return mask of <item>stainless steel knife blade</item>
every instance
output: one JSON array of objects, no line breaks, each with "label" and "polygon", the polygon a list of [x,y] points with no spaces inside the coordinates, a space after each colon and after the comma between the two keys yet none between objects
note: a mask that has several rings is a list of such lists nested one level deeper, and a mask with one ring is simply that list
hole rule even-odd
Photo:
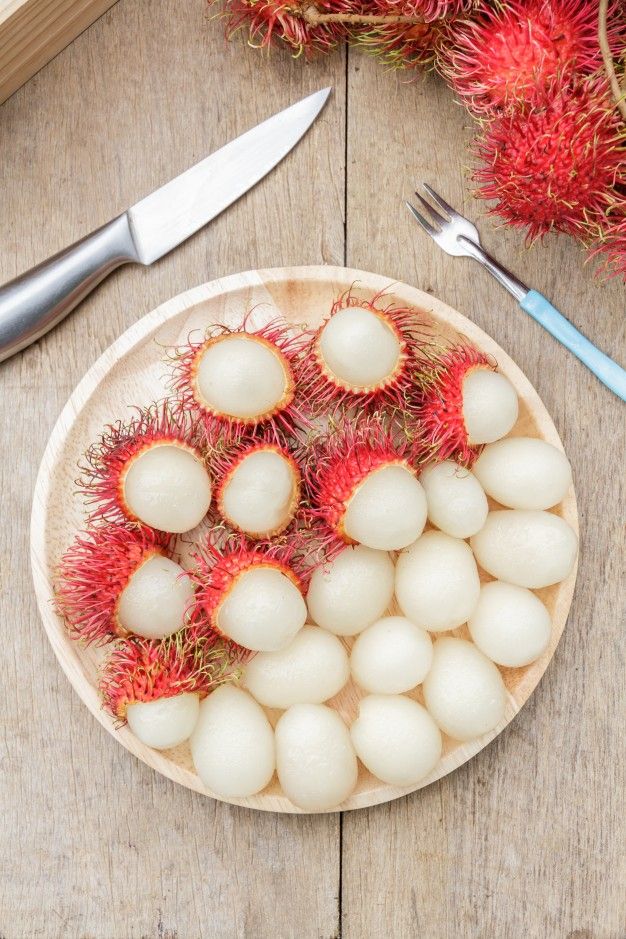
[{"label": "stainless steel knife blade", "polygon": [[140,262],[149,264],[161,257],[215,217],[252,187],[283,159],[309,128],[325,104],[330,92],[330,87],[309,96],[266,120],[230,142],[155,191],[128,210],[132,235]]}]

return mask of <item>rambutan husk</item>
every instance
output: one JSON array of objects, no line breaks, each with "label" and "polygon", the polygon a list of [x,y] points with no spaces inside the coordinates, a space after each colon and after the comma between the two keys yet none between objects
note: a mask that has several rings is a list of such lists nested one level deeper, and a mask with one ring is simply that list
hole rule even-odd
[{"label": "rambutan husk", "polygon": [[428,370],[423,371],[418,378],[421,385],[421,398],[417,413],[417,421],[414,427],[415,440],[422,453],[428,458],[442,461],[451,458],[464,465],[471,466],[483,447],[470,445],[463,417],[463,382],[470,371],[479,368],[495,371],[498,365],[491,358],[474,347],[467,345],[459,345],[444,351]]},{"label": "rambutan husk", "polygon": [[414,471],[424,459],[425,452],[421,438],[412,439],[402,426],[378,412],[357,421],[349,418],[332,427],[327,434],[320,434],[309,443],[309,456],[304,467],[305,486],[308,499],[307,516],[324,540],[327,556],[332,557],[346,545],[357,543],[344,531],[344,521],[349,501],[359,487],[371,473],[388,466],[401,466]]},{"label": "rambutan husk", "polygon": [[197,693],[202,699],[220,684],[237,676],[237,662],[228,646],[214,642],[211,637],[200,635],[195,629],[182,629],[178,633],[161,640],[152,640],[134,636],[124,640],[117,641],[101,669],[99,685],[104,708],[121,723],[125,722],[129,704],[152,701],[187,693]]},{"label": "rambutan husk", "polygon": [[[570,74],[594,74],[603,65],[598,36],[598,0],[508,0],[507,4],[483,5],[478,15],[453,24],[438,51],[439,69],[451,86],[475,114],[489,114],[509,106],[517,107],[523,102],[531,103],[537,94],[555,82],[568,82]],[[608,45],[615,51],[623,48],[626,32],[623,0],[610,0]]]},{"label": "rambutan husk", "polygon": [[621,200],[618,191],[626,186],[626,159],[625,132],[611,98],[609,87],[604,76],[565,83],[554,82],[545,90],[537,93],[532,104],[521,102],[487,124],[473,147],[482,164],[472,176],[479,185],[476,196],[497,202],[487,212],[491,215],[497,215],[510,225],[526,229],[529,243],[550,231],[562,232],[583,238],[590,225],[605,217]]},{"label": "rambutan husk", "polygon": [[129,420],[107,425],[100,437],[86,452],[83,463],[78,468],[83,472],[76,484],[90,510],[89,515],[90,520],[113,522],[132,522],[145,527],[132,512],[126,502],[124,492],[124,481],[132,463],[146,451],[156,446],[167,445],[177,446],[193,454],[200,462],[204,463],[204,455],[198,441],[196,421],[191,413],[173,409],[171,400],[166,399],[144,408],[135,407],[136,416]]},{"label": "rambutan husk", "polygon": [[104,524],[78,535],[61,559],[55,577],[55,604],[57,612],[64,618],[70,636],[87,644],[101,645],[116,637],[125,637],[131,634],[118,619],[119,598],[134,573],[150,558],[156,555],[170,557],[171,536],[145,527],[119,524]]},{"label": "rambutan husk", "polygon": [[[369,299],[358,297],[351,288],[335,300],[328,315],[313,336],[301,383],[306,392],[306,408],[313,417],[323,414],[335,415],[339,411],[356,406],[370,410],[385,407],[403,410],[410,409],[412,400],[411,391],[413,373],[426,358],[424,352],[432,338],[418,310],[409,306],[396,306],[392,303],[383,304],[383,290]],[[337,313],[348,308],[363,308],[379,317],[395,335],[400,349],[398,360],[393,372],[377,384],[367,387],[354,387],[334,374],[325,363],[320,346],[321,336],[324,328]]]},{"label": "rambutan husk", "polygon": [[[211,476],[215,483],[215,500],[218,513],[229,528],[242,533],[252,540],[267,540],[282,534],[293,522],[300,504],[302,472],[285,438],[271,429],[265,428],[260,433],[254,434],[239,432],[235,438],[216,441],[209,454],[208,459]],[[261,452],[270,452],[278,455],[287,462],[293,474],[294,484],[289,516],[283,525],[271,531],[255,535],[249,532],[243,532],[227,514],[224,504],[224,494],[236,471],[246,458]]]},{"label": "rambutan husk", "polygon": [[308,582],[313,572],[308,560],[311,553],[311,544],[301,531],[295,531],[277,540],[250,542],[243,534],[214,530],[196,546],[196,550],[191,555],[192,567],[190,575],[196,587],[194,597],[188,612],[190,624],[201,634],[217,636],[244,657],[252,654],[250,650],[240,646],[221,633],[218,622],[220,607],[240,576],[253,569],[270,568],[278,571],[287,577],[301,593],[305,593]]},{"label": "rambutan husk", "polygon": [[598,274],[607,278],[622,277],[626,282],[626,199],[618,210],[600,221],[597,225],[590,227],[589,235],[587,239],[589,249],[588,258],[598,263],[597,270]]},{"label": "rambutan husk", "polygon": [[[302,411],[298,393],[299,378],[303,365],[303,356],[309,341],[308,335],[285,322],[282,318],[276,318],[260,327],[253,327],[249,314],[238,329],[216,324],[209,327],[203,337],[196,339],[189,338],[188,343],[172,350],[169,357],[172,368],[171,386],[176,402],[177,413],[192,413],[197,416],[204,443],[211,447],[220,439],[232,439],[245,432],[252,432],[261,427],[270,429],[279,440],[284,433],[289,433],[299,424],[306,424],[307,420]],[[282,365],[286,380],[286,389],[282,400],[272,411],[249,418],[234,417],[215,410],[204,400],[197,385],[196,376],[201,357],[209,346],[225,338],[238,335],[244,335],[258,340],[273,351]]]}]

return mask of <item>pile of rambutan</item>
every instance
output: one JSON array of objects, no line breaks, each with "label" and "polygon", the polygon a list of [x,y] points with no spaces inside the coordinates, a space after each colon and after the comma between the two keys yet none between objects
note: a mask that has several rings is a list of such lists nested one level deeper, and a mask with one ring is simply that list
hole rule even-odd
[{"label": "pile of rambutan", "polygon": [[103,703],[117,721],[129,721],[136,734],[155,747],[171,747],[187,738],[201,699],[218,684],[237,676],[239,666],[256,652],[282,649],[303,626],[308,616],[304,596],[313,571],[350,544],[362,543],[374,549],[399,550],[417,539],[425,524],[427,506],[417,475],[421,462],[433,453],[470,462],[476,453],[463,424],[462,382],[466,371],[491,373],[492,365],[473,350],[460,349],[436,359],[429,330],[417,310],[395,305],[382,295],[365,297],[352,290],[336,299],[317,330],[302,331],[278,320],[256,324],[250,313],[237,330],[218,325],[168,353],[170,396],[134,411],[130,418],[108,425],[85,453],[78,485],[87,513],[87,524],[61,558],[56,577],[56,604],[71,637],[95,647],[112,645],[102,672]]},{"label": "pile of rambutan", "polygon": [[581,240],[592,256],[603,259],[606,272],[626,276],[626,3],[616,0],[488,0],[258,0],[210,0],[226,16],[228,36],[247,26],[251,45],[266,47],[278,39],[304,58],[328,52],[344,41],[373,53],[389,66],[408,68],[427,66],[436,69],[481,125],[473,145],[475,196],[490,201],[489,213],[524,231],[529,243],[549,232],[562,232]]}]

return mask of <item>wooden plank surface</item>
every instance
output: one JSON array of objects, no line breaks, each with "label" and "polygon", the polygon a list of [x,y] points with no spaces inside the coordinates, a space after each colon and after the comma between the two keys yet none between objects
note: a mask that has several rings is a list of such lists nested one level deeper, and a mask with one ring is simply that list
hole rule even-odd
[{"label": "wooden plank surface", "polygon": [[[213,937],[314,937],[458,939],[623,939],[626,914],[623,898],[624,786],[621,760],[625,670],[619,630],[623,599],[624,413],[616,401],[473,265],[441,255],[414,226],[400,204],[418,178],[435,181],[452,202],[476,212],[463,181],[470,120],[433,78],[410,85],[359,54],[343,55],[307,67],[279,53],[268,59],[236,42],[224,47],[219,23],[208,22],[203,0],[121,1],[0,108],[0,202],[3,226],[0,279],[5,280],[98,225],[233,135],[305,93],[332,82],[336,95],[323,117],[281,168],[206,230],[150,270],[126,269],[113,277],[53,334],[0,368],[2,525],[0,529],[1,678],[4,702],[0,802],[0,935],[7,939],[46,937],[109,939]],[[89,365],[123,329],[162,300],[211,277],[251,267],[343,261],[416,283],[471,317],[510,353],[535,384],[551,412],[574,465],[583,541],[578,585],[568,626],[549,670],[531,700],[506,732],[470,764],[441,782],[390,805],[337,817],[267,816],[214,803],[176,786],[136,762],[99,727],[71,691],[44,637],[33,599],[27,547],[32,486],[45,440],[68,394]],[[544,291],[601,346],[617,355],[625,348],[623,285],[597,286],[572,242],[554,240],[527,253],[518,237],[484,223],[485,243],[536,287]],[[344,167],[346,112],[349,156]]]}]

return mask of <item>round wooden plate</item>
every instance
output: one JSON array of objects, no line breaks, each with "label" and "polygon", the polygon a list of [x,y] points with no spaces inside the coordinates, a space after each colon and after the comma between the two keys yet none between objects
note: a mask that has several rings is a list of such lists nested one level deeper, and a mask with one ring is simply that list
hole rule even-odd
[{"label": "round wooden plate", "polygon": [[[433,321],[442,337],[452,339],[462,335],[497,360],[499,367],[515,386],[520,400],[520,417],[513,434],[540,437],[562,449],[561,441],[544,405],[523,373],[496,343],[465,317],[436,299],[412,287],[368,272],[334,267],[309,267],[250,271],[205,284],[169,300],[130,328],[103,354],[79,384],[60,415],[47,446],[36,482],[31,527],[31,553],[36,595],[49,640],[72,685],[93,714],[125,747],[153,768],[191,789],[211,795],[202,785],[192,765],[188,744],[163,753],[143,745],[126,727],[116,728],[110,716],[102,710],[96,686],[96,669],[105,651],[85,648],[70,640],[53,607],[52,575],[60,557],[84,522],[81,498],[73,495],[78,460],[106,423],[129,415],[129,405],[142,405],[164,396],[166,390],[162,348],[184,342],[191,332],[213,323],[239,324],[243,313],[253,310],[253,321],[264,322],[280,313],[290,322],[316,326],[328,311],[334,298],[351,286],[365,297],[384,289],[389,300],[421,308]],[[491,733],[466,744],[444,738],[444,754],[434,771],[417,786],[400,788],[381,783],[361,766],[357,788],[340,810],[361,808],[394,799],[443,777],[475,755],[503,729],[530,696],[550,661],[563,630],[571,602],[576,574],[575,569],[564,583],[537,592],[550,611],[553,627],[550,646],[540,659],[526,668],[501,670],[509,694],[505,719]],[[252,798],[228,800],[254,809],[283,812],[300,812],[283,794],[275,776],[268,788]],[[349,723],[356,715],[360,691],[351,683],[331,703]],[[573,488],[555,510],[578,532],[576,501]],[[280,712],[267,711],[274,724]],[[465,625],[453,633],[467,635]],[[420,701],[419,688],[413,695]]]}]

